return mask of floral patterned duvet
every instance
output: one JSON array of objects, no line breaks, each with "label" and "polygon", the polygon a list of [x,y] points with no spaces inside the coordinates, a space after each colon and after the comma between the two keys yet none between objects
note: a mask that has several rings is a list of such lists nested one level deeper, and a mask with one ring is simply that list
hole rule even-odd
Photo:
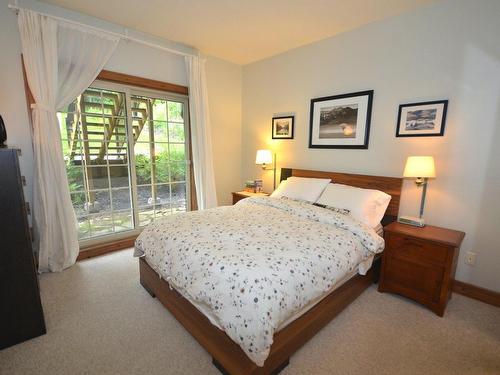
[{"label": "floral patterned duvet", "polygon": [[159,220],[146,227],[138,238],[135,245],[135,256],[145,256],[147,262],[178,291],[189,299],[210,309],[218,324],[244,351],[253,362],[262,367],[273,342],[273,335],[281,323],[312,301],[331,289],[333,285],[355,269],[360,262],[383,250],[384,240],[370,228],[349,216],[303,202],[265,197],[254,197],[241,200],[235,205],[173,215]]}]

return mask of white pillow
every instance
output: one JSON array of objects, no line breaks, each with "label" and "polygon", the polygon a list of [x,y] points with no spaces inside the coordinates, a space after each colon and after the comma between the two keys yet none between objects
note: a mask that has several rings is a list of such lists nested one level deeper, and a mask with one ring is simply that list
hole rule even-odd
[{"label": "white pillow", "polygon": [[271,195],[271,197],[279,198],[283,196],[294,199],[312,202],[312,203],[316,201],[324,190],[326,186],[330,183],[330,179],[309,178],[295,177],[290,177],[286,180],[282,181],[276,190]]},{"label": "white pillow", "polygon": [[350,211],[351,216],[373,228],[374,228],[380,223],[391,200],[391,196],[379,190],[365,189],[339,184],[332,183],[328,185],[317,201],[316,203],[338,208],[341,209],[346,209]]}]

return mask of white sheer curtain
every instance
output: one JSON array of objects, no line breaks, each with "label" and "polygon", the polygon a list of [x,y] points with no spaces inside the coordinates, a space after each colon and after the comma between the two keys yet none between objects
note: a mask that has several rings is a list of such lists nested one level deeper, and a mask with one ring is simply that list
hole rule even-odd
[{"label": "white sheer curtain", "polygon": [[35,103],[32,107],[35,172],[34,177],[34,200],[33,204],[35,237],[39,252],[39,271],[59,271],[74,264],[79,251],[77,223],[70,196],[61,145],[58,121],[56,114],[57,110],[67,105],[91,84],[115,49],[119,39],[114,37],[70,25],[39,14],[30,10],[20,9],[18,19],[27,78]]},{"label": "white sheer curtain", "polygon": [[210,123],[205,68],[205,60],[199,56],[186,56],[185,58],[189,89],[189,99],[193,166],[198,208],[205,209],[217,206],[217,202],[214,173]]}]

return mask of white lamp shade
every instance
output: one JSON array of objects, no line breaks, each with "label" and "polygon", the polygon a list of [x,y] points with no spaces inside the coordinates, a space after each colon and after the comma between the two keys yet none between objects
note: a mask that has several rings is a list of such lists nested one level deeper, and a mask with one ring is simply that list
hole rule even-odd
[{"label": "white lamp shade", "polygon": [[434,158],[431,156],[411,156],[407,158],[407,159],[403,175],[403,177],[418,178],[418,177],[425,178],[432,178],[436,177]]},{"label": "white lamp shade", "polygon": [[257,150],[255,163],[258,164],[272,164],[272,152],[269,150]]}]

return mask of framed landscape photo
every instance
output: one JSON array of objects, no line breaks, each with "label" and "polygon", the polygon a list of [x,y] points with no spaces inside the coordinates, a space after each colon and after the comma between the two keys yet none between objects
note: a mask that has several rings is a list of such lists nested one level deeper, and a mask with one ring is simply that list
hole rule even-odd
[{"label": "framed landscape photo", "polygon": [[373,90],[359,92],[311,99],[310,121],[309,148],[339,148],[368,149],[373,95]]},{"label": "framed landscape photo", "polygon": [[285,116],[281,117],[272,117],[272,139],[293,139],[294,135],[294,116]]},{"label": "framed landscape photo", "polygon": [[444,134],[446,116],[448,100],[441,100],[439,101],[435,101],[416,103],[404,104],[399,106],[398,118],[396,134],[396,137],[434,136],[443,136]]}]

